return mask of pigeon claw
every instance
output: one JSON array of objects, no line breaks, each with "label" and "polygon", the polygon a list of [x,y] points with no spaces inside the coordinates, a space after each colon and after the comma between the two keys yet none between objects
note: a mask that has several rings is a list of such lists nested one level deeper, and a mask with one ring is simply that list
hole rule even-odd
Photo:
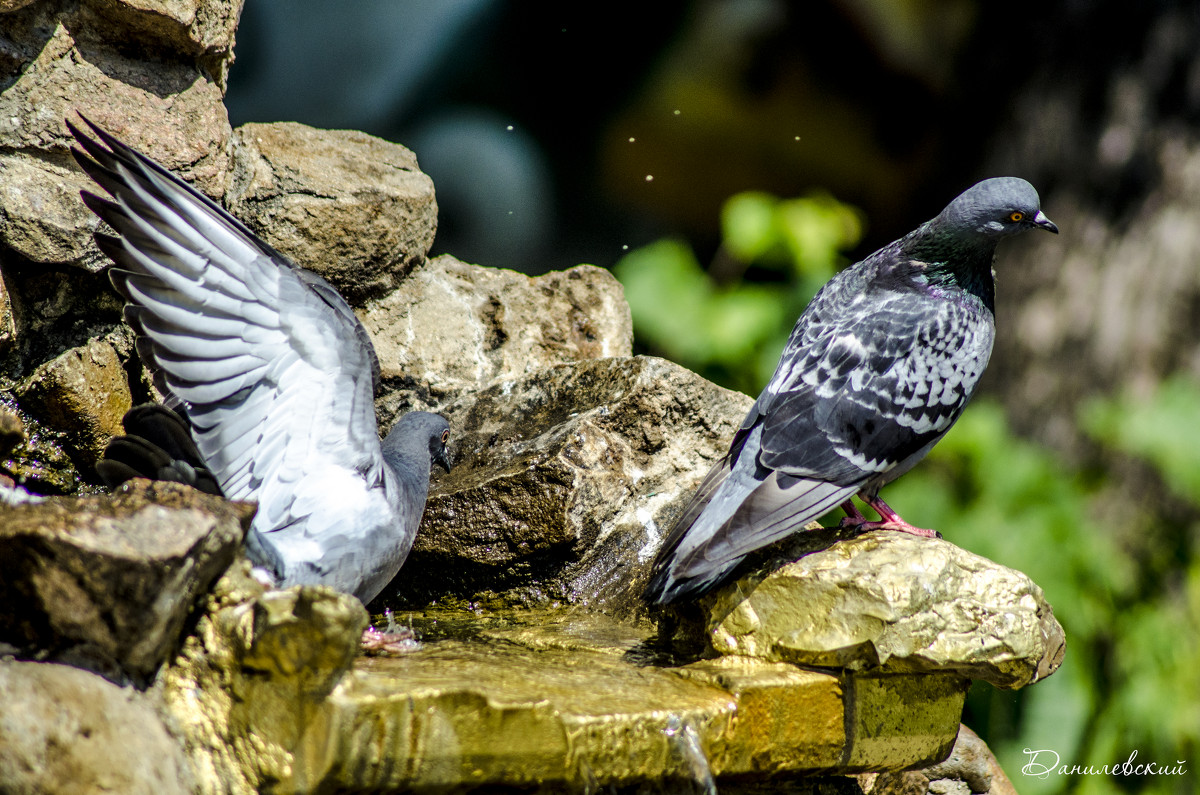
[{"label": "pigeon claw", "polygon": [[362,634],[360,646],[364,653],[381,656],[405,654],[420,649],[420,644],[412,630],[408,628],[400,628],[395,631],[382,631],[370,625]]},{"label": "pigeon claw", "polygon": [[894,531],[907,533],[918,537],[935,538],[941,538],[941,534],[935,530],[916,527],[904,521],[897,522],[893,521],[869,523],[875,525],[874,529],[890,530]]},{"label": "pigeon claw", "polygon": [[860,498],[881,516],[882,521],[870,521],[848,500],[841,506],[847,515],[838,526],[844,529],[852,529],[864,532],[872,530],[887,530],[907,533],[918,537],[941,538],[941,534],[935,530],[916,527],[905,521],[879,497],[860,494]]}]

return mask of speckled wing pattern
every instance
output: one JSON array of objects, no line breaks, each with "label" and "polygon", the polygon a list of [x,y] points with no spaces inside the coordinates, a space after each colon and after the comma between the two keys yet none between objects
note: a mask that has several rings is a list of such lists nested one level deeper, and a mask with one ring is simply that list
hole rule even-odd
[{"label": "speckled wing pattern", "polygon": [[949,301],[926,285],[888,278],[879,272],[896,264],[897,251],[891,246],[830,281],[814,298],[793,329],[775,374],[741,425],[728,453],[712,468],[667,538],[649,589],[670,601],[680,594],[701,591],[718,581],[746,554],[783,537],[833,509],[859,491],[872,492],[913,466],[952,425],[970,398],[990,356],[994,330],[991,310],[971,294],[957,294]]},{"label": "speckled wing pattern", "polygon": [[951,301],[910,286],[889,287],[884,279],[864,283],[852,277],[832,282],[797,324],[774,375],[757,405],[764,425],[760,462],[765,466],[796,477],[815,477],[842,485],[883,484],[891,471],[928,447],[948,431],[969,400],[990,357],[994,328],[991,311],[970,294],[956,295]]}]

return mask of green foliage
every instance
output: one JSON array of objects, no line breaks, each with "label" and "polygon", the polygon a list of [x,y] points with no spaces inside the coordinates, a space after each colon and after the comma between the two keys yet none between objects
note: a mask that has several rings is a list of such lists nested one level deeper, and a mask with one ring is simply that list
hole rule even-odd
[{"label": "green foliage", "polygon": [[[733,281],[720,285],[700,264],[690,246],[678,240],[662,240],[628,253],[612,269],[625,288],[639,341],[653,351],[727,386],[755,393],[768,380],[796,317],[816,291],[845,262],[840,253],[858,242],[862,226],[856,210],[823,195],[786,200],[750,191],[730,198],[722,209],[723,254],[731,260]],[[740,278],[752,266],[774,278],[751,283]]]},{"label": "green foliage", "polygon": [[1125,452],[1146,460],[1159,470],[1175,494],[1200,506],[1200,386],[1187,376],[1176,376],[1164,380],[1147,400],[1130,393],[1108,400],[1095,400],[1085,405],[1081,413],[1081,425],[1097,440]]},{"label": "green foliage", "polygon": [[[1021,793],[1181,793],[1197,791],[1200,775],[1200,562],[1195,549],[1200,527],[1200,384],[1186,377],[1167,378],[1150,396],[1128,394],[1083,405],[1079,425],[1100,447],[1101,457],[1085,469],[1069,465],[1047,447],[1015,436],[1000,405],[978,400],[920,466],[886,488],[885,499],[913,524],[942,529],[952,543],[1029,574],[1044,590],[1067,634],[1067,658],[1056,675],[1016,693],[978,685],[969,694],[967,722],[984,735]],[[855,211],[827,197],[781,200],[758,192],[733,196],[722,210],[723,245],[709,276],[683,241],[662,241],[630,253],[615,268],[631,304],[640,343],[719,382],[755,395],[771,374],[792,322],[815,291],[845,262],[840,254],[857,241],[862,229]],[[1187,768],[1186,776],[1024,776],[1027,749],[1052,749],[1068,767],[1122,763],[1136,750],[1138,761]],[[1125,498],[1109,479],[1128,455],[1145,462],[1171,490],[1179,516],[1168,516],[1152,497],[1114,521],[1111,505]]]}]

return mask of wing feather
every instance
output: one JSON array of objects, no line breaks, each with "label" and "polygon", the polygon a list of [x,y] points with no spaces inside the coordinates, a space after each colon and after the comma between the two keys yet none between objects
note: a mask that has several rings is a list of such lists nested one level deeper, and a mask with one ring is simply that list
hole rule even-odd
[{"label": "wing feather", "polygon": [[331,470],[371,474],[376,482],[383,464],[372,399],[378,365],[367,334],[346,302],[319,276],[299,270],[212,201],[93,124],[99,143],[73,129],[81,149],[73,152],[80,165],[112,198],[85,196],[85,200],[121,237],[100,237],[99,245],[117,264],[110,274],[115,286],[131,302],[126,317],[143,337],[138,344],[168,391],[187,405],[199,450],[230,498],[258,500],[261,509],[254,526],[261,532],[279,531],[305,519],[305,533],[316,536],[346,518],[329,509],[314,522],[320,501],[296,499],[296,494],[326,492]]}]

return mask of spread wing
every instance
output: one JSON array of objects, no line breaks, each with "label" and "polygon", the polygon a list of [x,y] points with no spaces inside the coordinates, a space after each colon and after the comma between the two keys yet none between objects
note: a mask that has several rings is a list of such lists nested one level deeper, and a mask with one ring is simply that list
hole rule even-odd
[{"label": "spread wing", "polygon": [[84,153],[73,149],[78,164],[113,197],[110,201],[85,192],[84,201],[119,234],[118,238],[96,235],[99,246],[118,265],[109,273],[114,286],[127,299],[126,318],[139,333],[138,350],[155,371],[161,390],[186,404],[199,450],[228,497],[259,502],[254,528],[266,533],[303,523],[310,537],[339,522],[338,501],[309,499],[355,477],[369,484],[381,482],[383,465],[372,400],[378,365],[367,334],[345,301],[320,277],[297,268],[212,201],[98,127],[87,122],[107,148],[70,127]]}]

